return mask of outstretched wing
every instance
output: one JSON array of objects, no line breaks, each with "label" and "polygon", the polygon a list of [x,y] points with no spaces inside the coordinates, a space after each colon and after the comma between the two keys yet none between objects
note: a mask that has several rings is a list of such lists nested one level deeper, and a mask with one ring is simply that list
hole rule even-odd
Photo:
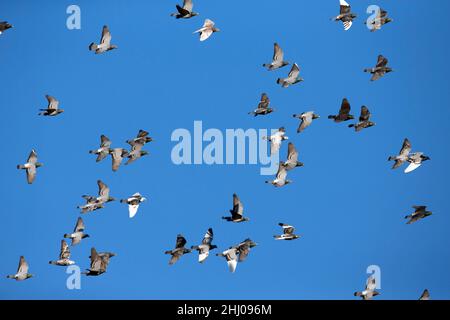
[{"label": "outstretched wing", "polygon": [[186,240],[180,233],[178,236],[177,234],[176,244],[176,248],[183,248],[185,245],[187,241]]},{"label": "outstretched wing", "polygon": [[202,244],[209,245],[210,245],[213,239],[213,232],[212,228],[209,228],[206,233],[202,241]]},{"label": "outstretched wing", "polygon": [[339,112],[340,117],[341,116],[345,116],[349,115],[351,108],[350,104],[346,98],[344,98],[341,105]]},{"label": "outstretched wing", "polygon": [[238,194],[233,194],[233,214],[238,216],[242,216],[243,214],[243,205],[238,196],[236,195]]},{"label": "outstretched wing", "polygon": [[58,109],[59,103],[59,101],[53,97],[49,95],[46,95],[46,98],[48,102],[48,107],[46,108],[54,110]]},{"label": "outstretched wing", "polygon": [[362,106],[361,109],[361,113],[359,119],[360,122],[364,122],[369,120],[371,115],[369,110],[366,106]]},{"label": "outstretched wing", "polygon": [[97,181],[97,182],[99,190],[99,196],[107,198],[108,196],[109,198],[109,194],[110,190],[109,187],[100,180]]},{"label": "outstretched wing", "polygon": [[399,153],[402,156],[408,156],[408,155],[411,151],[412,146],[411,145],[410,141],[406,138],[405,138],[401,149]]},{"label": "outstretched wing", "polygon": [[81,217],[80,216],[77,220],[76,227],[75,225],[74,232],[83,232],[85,229],[84,223]]},{"label": "outstretched wing", "polygon": [[287,157],[289,161],[293,163],[297,163],[298,157],[298,152],[297,152],[295,147],[293,143],[290,142],[288,145],[288,153]]},{"label": "outstretched wing", "polygon": [[279,43],[274,43],[274,50],[273,61],[282,62],[284,58],[284,54],[282,49],[281,48],[278,44]]},{"label": "outstretched wing", "polygon": [[381,67],[385,67],[387,65],[388,61],[388,59],[381,55],[379,55],[378,58],[376,66],[377,68]]},{"label": "outstretched wing", "polygon": [[21,256],[19,262],[17,273],[21,274],[25,274],[28,273],[29,266],[24,257],[25,256]]},{"label": "outstretched wing", "polygon": [[298,67],[297,63],[294,63],[289,73],[288,78],[292,80],[298,79],[296,78],[299,76],[300,70],[299,65]]},{"label": "outstretched wing", "polygon": [[111,39],[112,38],[108,26],[104,25],[106,26],[103,26],[101,39],[100,43],[105,45],[108,46],[110,45]]},{"label": "outstretched wing", "polygon": [[61,241],[60,259],[69,259],[70,257],[70,250],[68,245],[66,241],[64,240]]}]

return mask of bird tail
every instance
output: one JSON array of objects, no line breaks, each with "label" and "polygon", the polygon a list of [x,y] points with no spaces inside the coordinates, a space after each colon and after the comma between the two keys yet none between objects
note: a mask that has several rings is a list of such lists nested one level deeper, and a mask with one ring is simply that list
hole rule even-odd
[{"label": "bird tail", "polygon": [[362,292],[356,292],[355,291],[354,296],[358,296],[358,297],[362,296]]},{"label": "bird tail", "polygon": [[92,51],[97,50],[98,46],[98,45],[92,42],[89,46],[89,50]]}]

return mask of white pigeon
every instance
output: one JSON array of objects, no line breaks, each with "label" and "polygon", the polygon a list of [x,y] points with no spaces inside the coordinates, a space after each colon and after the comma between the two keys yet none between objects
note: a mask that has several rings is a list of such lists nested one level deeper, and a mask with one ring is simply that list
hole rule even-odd
[{"label": "white pigeon", "polygon": [[215,27],[215,23],[211,20],[210,19],[206,19],[204,22],[203,27],[193,32],[196,33],[200,33],[200,41],[204,41],[208,39],[214,32],[217,32],[221,30]]},{"label": "white pigeon", "polygon": [[271,142],[271,150],[270,154],[272,155],[277,153],[279,150],[281,146],[281,144],[283,140],[287,140],[288,138],[285,134],[285,129],[284,127],[280,127],[277,132],[276,132],[272,135],[269,137],[264,137],[262,138]]}]

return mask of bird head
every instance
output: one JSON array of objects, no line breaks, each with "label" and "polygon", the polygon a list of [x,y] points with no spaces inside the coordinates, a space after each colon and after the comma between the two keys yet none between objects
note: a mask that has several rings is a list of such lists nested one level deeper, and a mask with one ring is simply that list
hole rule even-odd
[{"label": "bird head", "polygon": [[423,161],[431,160],[430,157],[423,155],[421,157],[422,162]]},{"label": "bird head", "polygon": [[146,151],[141,151],[141,156],[144,156],[150,154]]},{"label": "bird head", "polygon": [[354,119],[354,116],[353,115],[349,115],[348,118],[349,119]]},{"label": "bird head", "polygon": [[210,245],[210,250],[218,248],[216,245]]},{"label": "bird head", "polygon": [[88,234],[83,234],[82,238],[88,238],[91,236]]},{"label": "bird head", "polygon": [[37,167],[42,167],[43,165],[43,163],[38,162],[34,165]]}]

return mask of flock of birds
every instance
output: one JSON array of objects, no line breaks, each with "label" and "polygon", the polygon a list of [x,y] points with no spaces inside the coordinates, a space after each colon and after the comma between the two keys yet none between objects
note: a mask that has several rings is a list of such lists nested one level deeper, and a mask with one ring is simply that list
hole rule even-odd
[{"label": "flock of birds", "polygon": [[[126,166],[149,153],[141,149],[153,139],[146,130],[139,130],[136,137],[125,142],[131,147],[129,151],[125,148],[111,148],[111,140],[103,134],[99,148],[88,152],[97,155],[96,162],[100,162],[108,156],[112,158],[112,170],[117,172],[123,160],[127,158]],[[218,248],[213,242],[213,230],[209,227],[200,244],[186,249],[187,242],[181,233],[177,235],[175,248],[164,252],[171,256],[169,264],[174,264],[184,255],[194,251],[198,251],[198,261],[204,264],[211,250]],[[70,247],[64,239],[71,239],[71,246],[77,245],[85,238],[89,237],[85,230],[83,219],[79,217],[72,233],[64,234],[58,259],[48,262],[53,265],[62,266],[74,265],[76,261],[70,260]],[[410,163],[404,173],[408,173],[418,168],[422,163],[430,158],[421,152],[411,152],[412,148],[409,140],[405,139],[399,154],[389,157],[388,161],[394,161],[393,170],[405,163]],[[243,261],[248,257],[250,250],[258,244],[248,238],[216,255],[225,258],[230,271],[235,272],[238,263]],[[293,143],[289,142],[287,160],[280,163],[275,179],[265,182],[281,188],[292,181],[286,178],[288,172],[304,164],[298,160],[298,153]],[[98,196],[82,195],[86,203],[78,207],[83,214],[104,208],[105,204],[115,200],[110,194],[110,190],[104,182],[98,180]],[[97,276],[106,272],[111,257],[116,255],[111,252],[98,252],[92,246],[90,258],[90,267],[84,274],[91,276]],[[228,222],[239,223],[249,221],[249,218],[244,216],[244,207],[237,194],[233,194],[233,205],[229,215],[221,218]],[[111,44],[111,34],[107,25],[104,25],[99,45],[92,42],[88,49],[98,54],[117,49],[116,45]],[[36,151],[32,150],[25,164],[20,165],[16,168],[26,170],[27,182],[32,185],[36,177],[37,169],[43,165],[38,160]],[[351,10],[351,6],[345,0],[340,0],[340,14],[331,20],[343,22],[345,32],[350,29],[356,16]],[[371,81],[376,81],[394,70],[387,66],[389,60],[380,54],[375,67],[364,69],[364,72],[372,74]],[[281,47],[275,42],[272,61],[262,65],[271,72],[291,64],[284,60],[284,54]],[[294,62],[287,77],[277,79],[276,83],[286,88],[305,80],[300,75],[300,67]],[[358,122],[347,125],[357,132],[376,125],[370,120],[371,114],[367,106],[362,106]],[[288,139],[285,128],[281,127],[272,135],[264,138],[270,141],[270,155],[279,152],[283,141]],[[345,122],[356,118],[350,114],[351,108],[349,101],[344,97],[338,113],[327,117],[337,123]],[[193,9],[193,0],[184,0],[182,6],[176,5],[177,12],[170,15],[178,19],[189,19],[198,15]],[[264,116],[276,111],[270,104],[270,100],[267,94],[263,93],[257,108],[248,113],[255,116]],[[48,107],[40,110],[39,116],[57,116],[65,111],[59,107],[59,100],[47,94]],[[301,120],[296,133],[301,133],[316,120],[320,118],[313,110],[292,116]],[[380,293],[376,289],[377,285],[374,277],[370,276],[363,291],[353,294],[367,301]],[[146,199],[139,192],[119,202],[128,204],[130,218],[135,216],[139,206]],[[202,27],[194,32],[199,34],[201,42],[207,40],[214,33],[220,31],[212,20],[206,19]],[[301,235],[296,235],[294,226],[283,223],[278,223],[283,231],[281,235],[275,235],[274,240],[298,240]],[[21,255],[17,272],[6,277],[17,280],[24,280],[30,278],[29,267],[24,257]],[[426,206],[413,206],[415,211],[405,217],[410,224],[431,215]],[[387,15],[386,11],[381,9],[371,24],[370,31],[380,30],[382,26],[392,21]],[[0,22],[0,34],[14,26],[6,22]],[[428,300],[430,296],[426,288],[419,300]]]}]

